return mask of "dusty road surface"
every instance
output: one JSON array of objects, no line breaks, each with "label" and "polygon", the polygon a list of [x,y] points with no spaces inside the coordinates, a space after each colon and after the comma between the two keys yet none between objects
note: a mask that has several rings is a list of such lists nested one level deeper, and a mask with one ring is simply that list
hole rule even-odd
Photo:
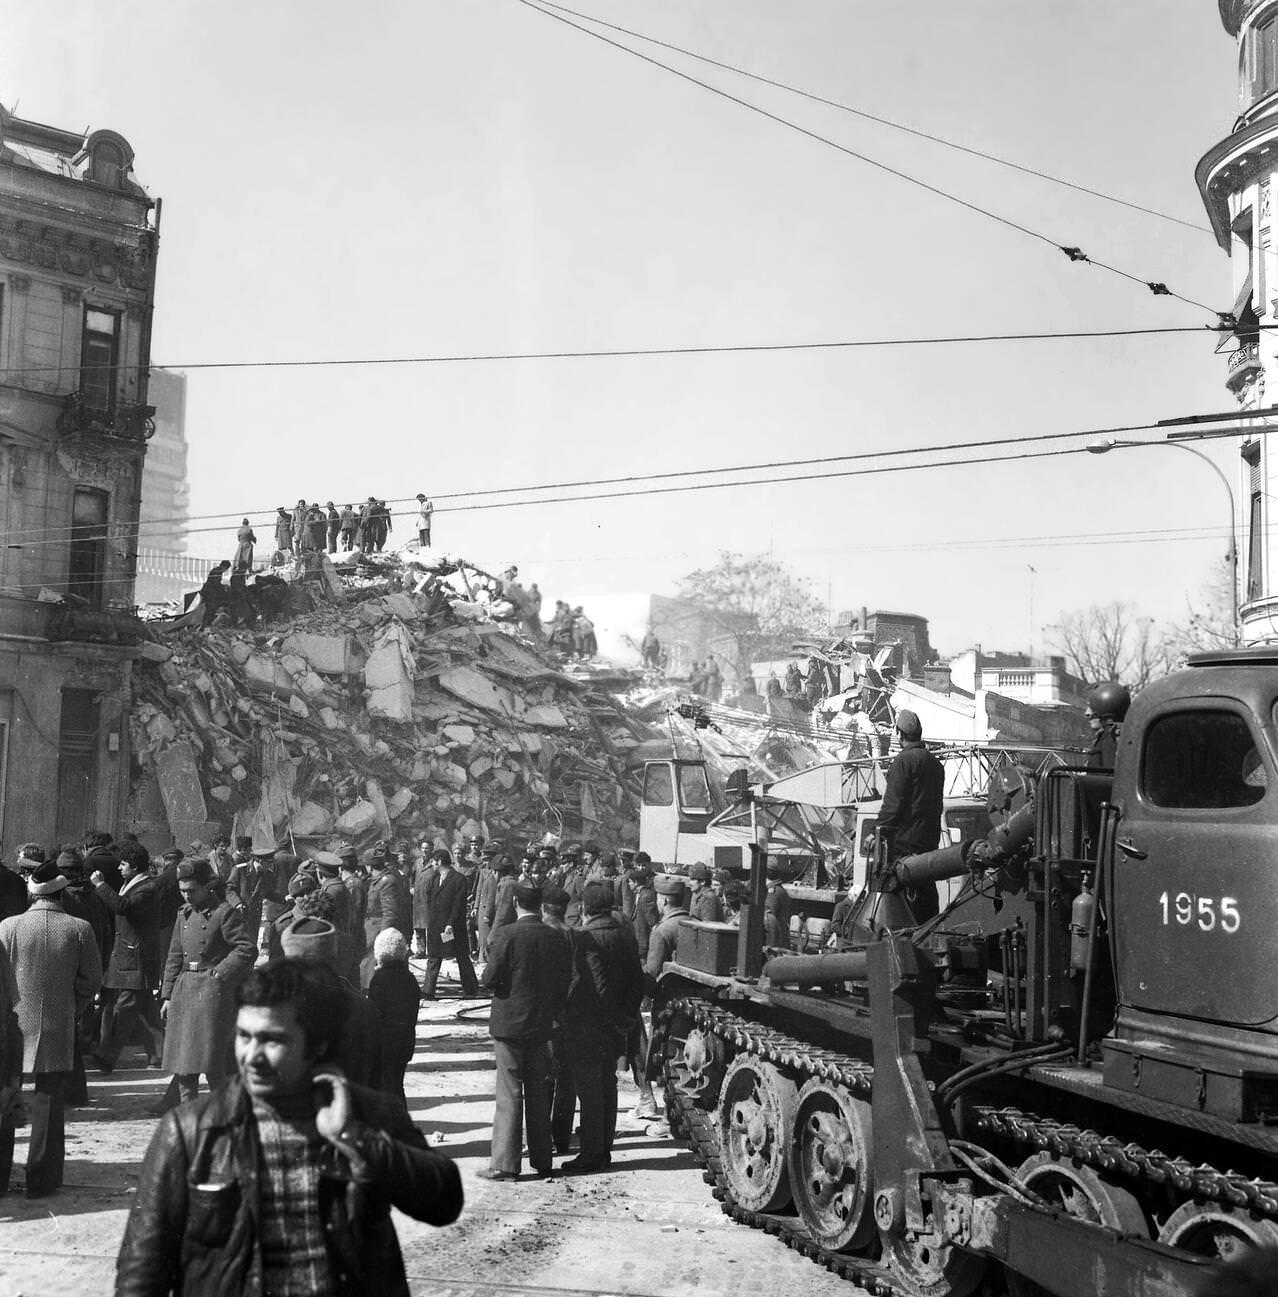
[{"label": "dusty road surface", "polygon": [[[855,1297],[857,1290],[763,1234],[735,1225],[721,1214],[688,1155],[670,1137],[653,1137],[629,1115],[634,1088],[623,1082],[622,1113],[613,1167],[605,1173],[540,1181],[527,1174],[517,1182],[485,1182],[473,1173],[487,1162],[494,1098],[492,1057],[483,1007],[446,998],[422,1006],[416,1055],[405,1085],[412,1115],[433,1142],[456,1159],[462,1170],[467,1203],[458,1224],[440,1231],[395,1215],[413,1293],[437,1297],[492,1297],[544,1293],[730,1297],[800,1292],[806,1297]],[[69,1111],[66,1187],[55,1196],[28,1203],[22,1193],[27,1131],[20,1129],[11,1193],[0,1199],[0,1297],[108,1297],[112,1290],[115,1257],[142,1156],[156,1119],[148,1113],[169,1079],[158,1071],[128,1065],[142,1059],[127,1052],[111,1077],[89,1072],[90,1105]]]}]

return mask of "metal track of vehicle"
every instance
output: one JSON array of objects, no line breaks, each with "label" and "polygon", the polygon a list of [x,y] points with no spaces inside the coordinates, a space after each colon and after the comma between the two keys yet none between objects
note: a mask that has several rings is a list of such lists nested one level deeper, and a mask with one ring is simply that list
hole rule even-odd
[{"label": "metal track of vehicle", "polygon": [[1258,1214],[1278,1220],[1278,1184],[1220,1171],[1206,1165],[1196,1166],[1179,1158],[1071,1124],[1023,1112],[1015,1107],[976,1106],[972,1110],[979,1128],[1009,1138],[1024,1145],[1074,1159],[1106,1171],[1115,1172],[1150,1183],[1170,1185],[1193,1196],[1237,1206],[1246,1206]]},{"label": "metal track of vehicle", "polygon": [[[1150,1184],[1171,1186],[1190,1195],[1248,1209],[1278,1222],[1278,1184],[1189,1163],[1184,1159],[1013,1107],[972,1106],[978,1129],[1010,1139],[1031,1149],[1043,1150]],[[868,1258],[825,1250],[804,1232],[800,1218],[749,1211],[736,1202],[722,1170],[714,1113],[701,1107],[682,1085],[675,1062],[667,1056],[663,1067],[668,1101],[678,1102],[676,1125],[681,1126],[723,1211],[736,1221],[778,1236],[789,1246],[880,1297],[910,1297],[888,1267]],[[665,1005],[654,1024],[654,1047],[664,1042],[673,1020],[680,1015],[733,1047],[781,1066],[800,1078],[816,1077],[846,1086],[851,1094],[870,1099],[874,1069],[866,1061],[814,1046],[734,1014],[710,1002],[692,998],[678,998]]]},{"label": "metal track of vehicle", "polygon": [[[785,1244],[877,1297],[910,1297],[896,1281],[888,1267],[870,1259],[826,1250],[805,1234],[799,1218],[753,1211],[736,1202],[722,1170],[714,1113],[699,1107],[681,1086],[669,1058],[664,1066],[667,1101],[679,1103],[678,1121],[723,1211],[733,1220],[779,1237]],[[831,1051],[811,1048],[802,1042],[697,999],[677,999],[667,1004],[659,1013],[653,1032],[654,1048],[663,1042],[676,1015],[687,1014],[700,1029],[710,1032],[736,1047],[804,1076],[813,1076],[845,1085],[853,1092],[869,1098],[873,1069],[863,1061]]]}]

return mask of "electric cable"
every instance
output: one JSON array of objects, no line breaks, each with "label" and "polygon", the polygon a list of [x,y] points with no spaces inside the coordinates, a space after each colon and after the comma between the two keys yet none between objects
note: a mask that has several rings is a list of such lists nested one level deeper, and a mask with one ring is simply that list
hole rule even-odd
[{"label": "electric cable", "polygon": [[1072,262],[1082,262],[1146,287],[1156,296],[1170,296],[1220,319],[1222,313],[1209,306],[1171,290],[1164,281],[1150,280],[1094,258],[1079,247],[1063,244],[1059,240],[880,161],[657,59],[529,0],[515,0],[521,5],[738,105],[765,118],[970,211],[1049,246],[1064,254]]},{"label": "electric cable", "polygon": [[[1218,324],[1081,330],[822,340],[807,342],[754,343],[648,347],[567,349],[519,352],[460,353],[375,357],[334,357],[309,359],[170,362],[142,364],[82,365],[75,368],[81,373],[105,371],[121,372],[154,369],[181,371],[248,369],[280,369],[455,364],[586,359],[617,359],[688,355],[750,354],[1019,342],[1064,341],[1168,335],[1200,335],[1205,331],[1229,331]],[[62,372],[67,366],[0,367],[0,375],[12,376]],[[1256,325],[1258,331],[1278,329],[1278,325]]]},{"label": "electric cable", "polygon": [[[532,484],[517,487],[476,489],[434,495],[434,501],[474,499],[503,495],[617,485],[737,472],[760,472],[783,468],[806,467],[868,459],[896,458],[910,455],[941,454],[969,449],[984,449],[1087,437],[1093,439],[1118,433],[1164,430],[1175,424],[1233,419],[1245,422],[1278,417],[1278,406],[1268,406],[1256,410],[1131,425],[1118,425],[1066,432],[932,444],[915,447],[900,447],[786,461],[768,461],[732,466],[713,466],[660,473]],[[138,522],[137,528],[241,517],[274,519],[276,506],[238,509],[203,515],[185,515]],[[0,531],[0,542],[55,529],[70,532],[70,523],[56,527],[16,528]],[[386,503],[412,503],[415,497],[389,498]],[[451,506],[436,512],[463,512],[467,506]],[[764,485],[770,480],[742,482],[738,485]],[[226,530],[225,525],[214,528],[188,529],[194,531]],[[1209,432],[1202,434],[1205,440],[1221,434]],[[1257,434],[1270,431],[1262,426],[1253,428]],[[596,497],[583,496],[571,498],[586,500]],[[954,463],[984,462],[959,460]]]},{"label": "electric cable", "polygon": [[1199,233],[1213,235],[1210,228],[1170,214],[958,142],[820,95],[793,84],[752,72],[737,65],[715,59],[680,46],[569,8],[552,0],[539,0],[543,6],[680,54],[695,60],[898,131],[1048,182],[1176,224]]}]

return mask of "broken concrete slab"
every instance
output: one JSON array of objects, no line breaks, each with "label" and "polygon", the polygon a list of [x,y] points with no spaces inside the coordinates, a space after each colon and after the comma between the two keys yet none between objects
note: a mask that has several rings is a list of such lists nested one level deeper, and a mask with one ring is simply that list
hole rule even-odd
[{"label": "broken concrete slab", "polygon": [[167,819],[174,842],[188,842],[194,839],[209,816],[200,780],[197,755],[192,743],[179,741],[171,744],[160,752],[156,759],[156,773]]},{"label": "broken concrete slab", "polygon": [[337,819],[333,827],[335,832],[345,838],[356,839],[365,835],[379,823],[376,809],[370,802],[360,799]]},{"label": "broken concrete slab", "polygon": [[474,668],[467,666],[456,666],[442,673],[438,679],[439,685],[449,693],[484,710],[501,714],[515,715],[519,709],[516,696],[510,689],[498,685]]},{"label": "broken concrete slab", "polygon": [[351,650],[350,637],[346,635],[324,635],[302,632],[294,632],[283,641],[282,648],[287,653],[294,654],[304,659],[314,671],[327,675],[345,675],[351,670]]}]

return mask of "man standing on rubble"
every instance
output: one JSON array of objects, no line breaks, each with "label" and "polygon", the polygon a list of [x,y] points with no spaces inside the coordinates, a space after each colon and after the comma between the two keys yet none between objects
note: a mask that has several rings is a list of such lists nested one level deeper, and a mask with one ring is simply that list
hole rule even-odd
[{"label": "man standing on rubble", "polygon": [[340,513],[339,526],[341,549],[345,552],[349,552],[355,547],[355,540],[358,523],[358,517],[352,506],[348,503]]},{"label": "man standing on rubble", "polygon": [[419,493],[416,497],[419,504],[418,529],[419,544],[421,548],[426,549],[431,547],[431,534],[434,508],[433,503],[424,493]]},{"label": "man standing on rubble", "polygon": [[307,532],[306,528],[308,511],[307,502],[300,498],[292,512],[292,547],[295,554],[300,556],[307,547]]},{"label": "man standing on rubble", "polygon": [[332,554],[337,552],[337,542],[341,524],[341,517],[335,506],[334,502],[330,500],[325,506],[327,521],[327,553]]},{"label": "man standing on rubble", "polygon": [[280,506],[277,511],[277,516],[275,520],[275,547],[278,552],[285,556],[291,555],[293,551],[293,521],[289,512],[284,506]]}]

